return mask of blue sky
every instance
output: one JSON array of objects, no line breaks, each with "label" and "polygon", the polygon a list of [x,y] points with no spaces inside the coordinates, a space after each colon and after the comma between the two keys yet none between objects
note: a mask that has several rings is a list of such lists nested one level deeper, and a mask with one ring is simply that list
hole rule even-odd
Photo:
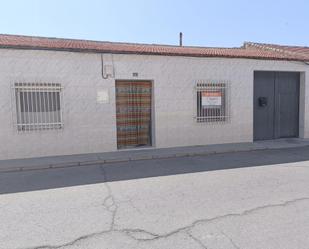
[{"label": "blue sky", "polygon": [[0,33],[30,35],[97,40],[150,43],[177,44],[179,31],[184,32],[184,45],[219,46],[227,47],[239,46],[245,41],[265,42],[282,44],[309,45],[309,0],[280,1],[262,0],[255,1],[251,0],[218,0],[212,1],[204,0],[178,1],[158,0],[154,1],[140,0],[130,0],[126,1],[114,0],[110,1],[100,0],[18,0],[1,0]]}]

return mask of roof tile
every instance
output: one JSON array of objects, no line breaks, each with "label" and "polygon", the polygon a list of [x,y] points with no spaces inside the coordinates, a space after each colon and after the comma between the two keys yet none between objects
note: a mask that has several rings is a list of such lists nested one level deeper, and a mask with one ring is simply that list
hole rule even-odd
[{"label": "roof tile", "polygon": [[128,43],[106,42],[83,40],[52,38],[25,36],[0,34],[0,48],[29,49],[35,49],[58,50],[82,52],[114,53],[133,54],[165,55],[174,56],[210,57],[242,58],[278,60],[291,60],[302,61],[305,59],[297,53],[282,53],[282,52],[269,49],[255,49],[251,46],[240,48],[218,48],[200,47],[178,46],[147,44]]},{"label": "roof tile", "polygon": [[268,51],[273,51],[287,55],[296,56],[300,58],[301,60],[305,61],[309,61],[309,47],[301,46],[295,46],[281,45],[273,44],[261,43],[249,42],[245,42],[244,45],[245,49],[254,48],[261,50]]}]

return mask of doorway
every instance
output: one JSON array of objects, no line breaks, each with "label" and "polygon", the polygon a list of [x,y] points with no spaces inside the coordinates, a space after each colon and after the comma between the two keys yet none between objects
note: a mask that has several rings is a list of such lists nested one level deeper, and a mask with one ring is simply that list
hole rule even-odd
[{"label": "doorway", "polygon": [[117,145],[118,149],[134,148],[152,145],[152,81],[116,81],[116,112],[117,134]]},{"label": "doorway", "polygon": [[299,137],[299,90],[300,74],[296,72],[272,72],[260,71],[254,73],[254,140],[262,140],[284,138],[295,137]]}]

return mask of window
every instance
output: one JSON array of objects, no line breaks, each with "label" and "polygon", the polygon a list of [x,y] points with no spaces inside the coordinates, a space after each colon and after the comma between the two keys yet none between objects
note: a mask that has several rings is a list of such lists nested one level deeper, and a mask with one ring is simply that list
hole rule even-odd
[{"label": "window", "polygon": [[197,102],[197,114],[196,118],[197,122],[224,122],[228,121],[229,117],[228,107],[228,84],[225,82],[213,82],[211,81],[207,82],[199,81],[196,86]]},{"label": "window", "polygon": [[60,129],[63,127],[62,118],[62,110],[61,106],[62,98],[61,93],[62,89],[60,84],[52,83],[15,83],[14,87],[16,104],[16,124],[18,132],[19,131],[46,130],[51,129]]}]

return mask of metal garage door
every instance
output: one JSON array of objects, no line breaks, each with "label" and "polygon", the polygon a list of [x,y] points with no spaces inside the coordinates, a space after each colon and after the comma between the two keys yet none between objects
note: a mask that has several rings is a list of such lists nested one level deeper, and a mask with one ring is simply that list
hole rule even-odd
[{"label": "metal garage door", "polygon": [[292,137],[298,137],[299,133],[299,73],[289,72],[255,72],[254,77],[254,140],[261,140],[281,138]]},{"label": "metal garage door", "polygon": [[116,108],[117,130],[117,145],[119,149],[126,148],[144,146],[151,146],[151,117],[152,95],[152,83],[148,81],[116,81]]}]

